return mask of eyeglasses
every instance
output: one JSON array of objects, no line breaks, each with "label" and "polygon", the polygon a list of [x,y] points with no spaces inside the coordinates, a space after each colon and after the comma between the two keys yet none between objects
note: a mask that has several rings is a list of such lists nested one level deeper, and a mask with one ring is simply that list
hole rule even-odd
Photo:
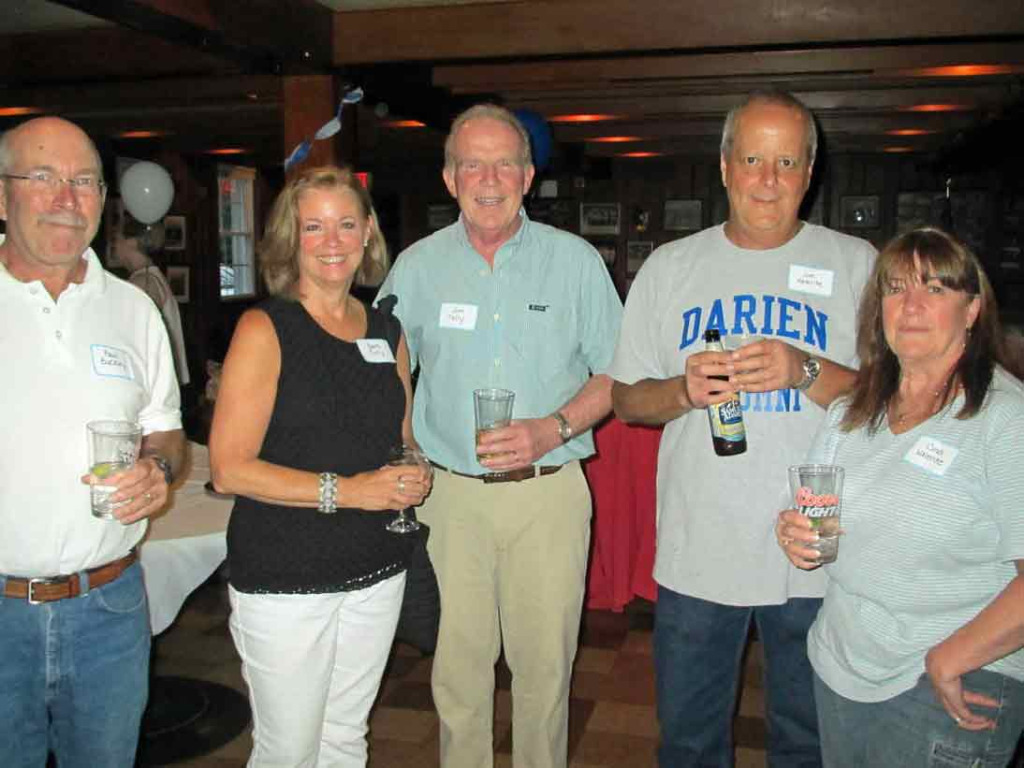
[{"label": "eyeglasses", "polygon": [[46,170],[37,170],[24,174],[0,174],[0,178],[27,181],[34,191],[52,194],[57,194],[61,184],[66,184],[79,195],[87,197],[97,197],[102,194],[106,186],[105,182],[94,176],[85,175],[68,179]]}]

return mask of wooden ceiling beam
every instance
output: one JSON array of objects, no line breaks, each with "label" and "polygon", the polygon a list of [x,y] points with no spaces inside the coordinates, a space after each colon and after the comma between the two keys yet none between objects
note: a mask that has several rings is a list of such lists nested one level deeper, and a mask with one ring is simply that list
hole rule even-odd
[{"label": "wooden ceiling beam", "polygon": [[323,71],[333,67],[333,11],[312,0],[187,0],[51,0],[62,5],[114,22],[120,26],[155,36],[200,52],[210,53],[241,64],[252,71],[301,73]]},{"label": "wooden ceiling beam", "polygon": [[889,0],[718,0],[712,10],[705,4],[672,0],[604,0],[598,3],[591,0],[525,0],[521,2],[405,8],[395,10],[338,12],[334,16],[334,62],[339,65],[388,61],[484,59],[491,58],[621,53],[631,51],[698,50],[865,42],[1019,35],[1024,34],[1024,0],[981,2],[974,0],[903,0],[897,4]]},{"label": "wooden ceiling beam", "polygon": [[795,75],[806,76],[851,73],[859,77],[884,76],[895,71],[960,64],[1024,64],[1024,44],[1023,40],[1014,42],[964,43],[940,45],[916,45],[756,51],[740,53],[692,54],[522,62],[461,64],[437,66],[433,71],[433,83],[458,93],[486,90],[518,90],[532,88],[569,87],[575,84],[606,84],[751,76]]},{"label": "wooden ceiling beam", "polygon": [[[681,95],[677,94],[609,97],[594,96],[574,99],[569,96],[552,99],[538,97],[521,99],[509,104],[514,109],[524,108],[534,110],[547,117],[581,112],[617,115],[624,119],[682,114],[693,116],[722,116],[740,100],[737,93]],[[817,114],[826,111],[897,110],[915,105],[935,103],[961,104],[973,109],[984,109],[1007,101],[1007,88],[1000,86],[973,87],[955,84],[943,84],[938,86],[909,88],[815,91],[804,92],[794,88],[794,93]]]}]

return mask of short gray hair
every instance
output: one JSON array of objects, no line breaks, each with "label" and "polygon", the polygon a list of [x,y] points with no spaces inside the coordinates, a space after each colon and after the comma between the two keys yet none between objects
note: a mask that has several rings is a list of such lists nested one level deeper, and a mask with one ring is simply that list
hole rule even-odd
[{"label": "short gray hair", "polygon": [[452,170],[455,166],[457,161],[455,150],[455,143],[457,134],[468,121],[481,118],[487,118],[501,122],[512,128],[520,138],[521,144],[520,161],[523,168],[532,164],[532,158],[529,133],[518,118],[509,110],[501,106],[489,103],[484,103],[472,106],[458,115],[453,122],[445,143],[445,167]]},{"label": "short gray hair", "polygon": [[0,134],[0,173],[8,173],[10,170],[10,165],[11,159],[10,154],[9,137],[14,129],[10,129]]},{"label": "short gray hair", "polygon": [[732,150],[734,142],[736,126],[740,115],[747,107],[757,104],[770,104],[794,109],[803,116],[807,129],[807,143],[806,150],[808,163],[813,165],[816,157],[818,140],[817,129],[813,114],[806,105],[790,93],[779,90],[756,90],[747,95],[742,102],[731,109],[726,118],[723,128],[720,151],[723,157],[728,157]]}]

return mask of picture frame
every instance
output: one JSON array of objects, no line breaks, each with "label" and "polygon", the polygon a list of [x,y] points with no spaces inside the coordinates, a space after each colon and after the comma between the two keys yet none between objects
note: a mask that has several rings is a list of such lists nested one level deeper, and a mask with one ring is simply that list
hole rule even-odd
[{"label": "picture frame", "polygon": [[620,231],[620,205],[616,203],[580,203],[580,235],[618,235]]},{"label": "picture frame", "polygon": [[666,200],[664,206],[663,229],[667,231],[696,231],[702,229],[702,201],[698,199],[680,199],[678,200]]},{"label": "picture frame", "polygon": [[173,216],[165,216],[163,221],[164,227],[164,250],[169,251],[185,251],[187,243],[186,222],[186,217],[181,215],[175,215]]},{"label": "picture frame", "polygon": [[626,246],[627,260],[627,275],[632,276],[636,274],[647,258],[653,252],[654,246],[653,241],[628,241]]},{"label": "picture frame", "polygon": [[861,195],[859,196],[844,196],[840,198],[840,229],[878,229],[880,225],[880,197],[873,195]]},{"label": "picture frame", "polygon": [[166,271],[167,281],[173,295],[177,302],[181,304],[188,303],[190,296],[190,268],[186,266],[167,266]]},{"label": "picture frame", "polygon": [[443,228],[457,221],[459,216],[459,209],[456,203],[451,202],[427,204],[427,226],[430,231],[435,231]]},{"label": "picture frame", "polygon": [[124,207],[122,199],[118,196],[109,196],[104,207],[104,230],[105,246],[104,261],[106,269],[123,268],[115,248],[115,244],[122,227],[122,223],[124,219]]}]

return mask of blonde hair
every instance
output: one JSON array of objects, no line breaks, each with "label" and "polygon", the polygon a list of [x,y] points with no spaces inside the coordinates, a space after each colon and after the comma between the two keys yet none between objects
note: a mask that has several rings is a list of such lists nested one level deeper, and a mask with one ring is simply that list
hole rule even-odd
[{"label": "blonde hair", "polygon": [[372,223],[362,262],[356,274],[356,283],[375,286],[383,280],[389,266],[386,242],[381,232],[378,218],[367,190],[350,169],[333,166],[323,166],[306,170],[288,182],[275,201],[270,213],[263,237],[257,249],[261,274],[270,295],[296,299],[296,288],[299,278],[299,224],[298,203],[300,195],[309,189],[328,190],[349,190],[357,199],[363,216],[368,217]]}]

